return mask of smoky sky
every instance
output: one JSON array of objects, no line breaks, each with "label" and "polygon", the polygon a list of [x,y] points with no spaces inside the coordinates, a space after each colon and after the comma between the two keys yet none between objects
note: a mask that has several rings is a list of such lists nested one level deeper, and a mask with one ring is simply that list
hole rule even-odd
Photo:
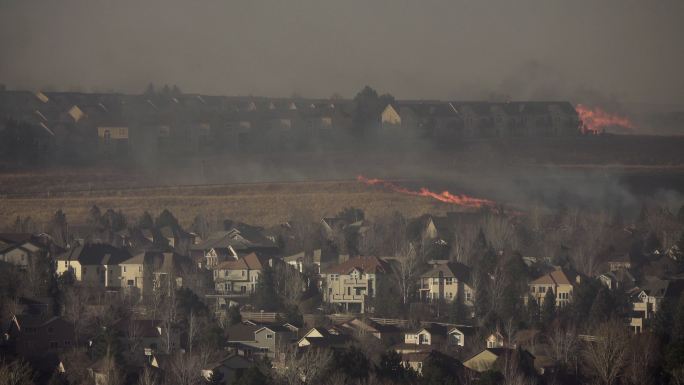
[{"label": "smoky sky", "polygon": [[335,93],[351,98],[366,83],[400,98],[461,99],[572,99],[579,101],[602,99],[657,103],[680,103],[684,98],[684,43],[684,0],[581,0],[565,1],[543,0],[383,0],[290,0],[0,0],[0,82],[11,88],[141,92],[147,84],[178,84],[183,91],[227,95],[243,95],[328,97]]}]

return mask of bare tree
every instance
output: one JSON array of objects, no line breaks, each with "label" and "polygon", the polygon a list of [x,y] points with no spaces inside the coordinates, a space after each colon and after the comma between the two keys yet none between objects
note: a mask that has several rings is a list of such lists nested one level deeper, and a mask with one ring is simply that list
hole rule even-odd
[{"label": "bare tree", "polygon": [[87,311],[87,305],[90,299],[91,291],[78,286],[74,286],[67,289],[64,294],[64,305],[65,317],[74,323],[75,342],[78,347],[80,338],[85,322]]},{"label": "bare tree", "polygon": [[278,367],[277,377],[284,385],[293,385],[314,384],[321,380],[323,375],[328,371],[333,359],[332,353],[328,350],[308,349],[302,353],[294,348],[290,348],[282,355],[283,359],[281,363]]},{"label": "bare tree", "polygon": [[281,263],[276,265],[274,268],[274,285],[276,290],[288,306],[297,305],[305,288],[305,282],[303,277],[297,269],[288,264]]},{"label": "bare tree", "polygon": [[623,324],[618,321],[609,321],[599,325],[594,329],[593,333],[595,340],[588,343],[584,350],[584,362],[590,371],[600,383],[607,385],[614,385],[623,374],[623,369],[627,361],[628,355],[628,336]]},{"label": "bare tree", "polygon": [[487,239],[496,250],[503,250],[507,248],[513,248],[517,247],[517,241],[514,227],[506,217],[497,215],[489,214],[484,221],[484,231]]},{"label": "bare tree", "polygon": [[417,278],[419,262],[415,250],[412,245],[405,243],[403,247],[399,249],[399,253],[396,257],[397,263],[394,270],[394,274],[400,287],[402,298],[402,302],[405,306],[408,302],[409,296],[416,279]]},{"label": "bare tree", "polygon": [[175,295],[175,291],[171,291],[170,295],[166,299],[164,304],[163,319],[162,321],[163,325],[163,331],[165,339],[165,350],[167,354],[171,353],[173,347],[171,343],[171,340],[173,332],[173,328],[175,327],[177,314],[177,300]]},{"label": "bare tree", "polygon": [[22,360],[8,362],[3,360],[4,361],[0,361],[0,385],[32,385],[34,376],[33,371],[28,363]]},{"label": "bare tree", "polygon": [[102,358],[101,365],[96,382],[99,385],[123,385],[123,377],[121,372],[116,363],[113,355],[108,351],[106,355]]},{"label": "bare tree", "polygon": [[573,328],[564,328],[559,324],[557,323],[548,335],[547,339],[550,349],[550,356],[558,363],[567,368],[573,368],[576,372],[577,368],[577,355],[579,351],[579,341],[576,332]]},{"label": "bare tree", "polygon": [[450,251],[450,259],[471,266],[472,261],[471,260],[473,250],[473,246],[479,232],[472,226],[462,226],[454,233]]},{"label": "bare tree", "polygon": [[158,385],[159,381],[157,376],[149,367],[145,366],[143,370],[138,379],[137,385]]},{"label": "bare tree", "polygon": [[171,383],[175,385],[199,385],[203,383],[203,380],[201,376],[202,364],[198,355],[187,353],[176,353],[172,358],[170,362]]},{"label": "bare tree", "polygon": [[127,346],[130,353],[133,354],[137,352],[142,342],[141,335],[141,330],[139,322],[132,318],[129,318],[126,332],[126,336]]},{"label": "bare tree", "polygon": [[628,356],[628,364],[625,371],[625,379],[627,383],[634,385],[648,385],[657,383],[654,377],[654,368],[660,359],[659,352],[659,344],[656,338],[650,333],[637,334],[631,338]]}]

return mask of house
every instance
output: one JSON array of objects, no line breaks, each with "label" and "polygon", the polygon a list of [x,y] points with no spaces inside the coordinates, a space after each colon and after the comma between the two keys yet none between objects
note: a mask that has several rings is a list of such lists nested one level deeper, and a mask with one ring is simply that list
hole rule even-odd
[{"label": "house", "polygon": [[73,323],[67,321],[60,317],[47,317],[40,315],[17,314],[12,316],[8,329],[6,332],[6,337],[14,347],[16,353],[21,356],[28,357],[40,355],[47,353],[60,353],[75,347],[75,335]]},{"label": "house", "polygon": [[262,234],[260,228],[242,224],[236,224],[231,230],[216,232],[209,235],[206,240],[189,247],[191,256],[197,263],[201,267],[212,269],[220,263],[226,261],[235,260],[242,256],[253,253],[257,253],[261,255],[272,256],[276,255],[279,250],[276,244]]},{"label": "house", "polygon": [[421,351],[419,352],[409,352],[401,354],[401,363],[405,368],[409,368],[418,374],[422,374],[423,366],[427,360],[430,356],[430,351]]},{"label": "house", "polygon": [[510,341],[508,337],[501,332],[497,330],[489,335],[486,339],[486,344],[487,348],[505,348],[510,347]]},{"label": "house", "polygon": [[308,264],[312,264],[316,272],[316,273],[320,273],[321,265],[321,257],[322,253],[321,249],[316,249],[311,253],[307,253],[303,251],[299,253],[288,256],[283,258],[283,261],[289,265],[293,266],[295,269],[301,273],[304,273],[304,267]]},{"label": "house", "polygon": [[364,313],[370,306],[370,299],[374,297],[376,293],[377,281],[385,278],[390,271],[390,265],[384,260],[377,257],[356,257],[325,269],[321,274],[321,287],[324,302],[343,307],[346,311]]},{"label": "house", "polygon": [[220,376],[225,384],[231,384],[241,377],[246,370],[256,365],[255,363],[247,358],[234,353],[232,353],[218,361],[204,365],[201,371],[202,377],[208,382],[215,374],[220,373]]},{"label": "house", "polygon": [[473,306],[474,291],[470,283],[470,270],[466,265],[457,262],[437,261],[430,261],[432,268],[420,276],[419,294],[421,299],[431,301],[461,301],[468,306]]},{"label": "house", "polygon": [[171,252],[147,251],[138,254],[119,263],[120,273],[120,287],[124,289],[129,294],[134,294],[140,296],[147,296],[159,290],[167,291],[182,286],[182,279],[185,274],[191,270],[191,262],[187,257]]},{"label": "house", "polygon": [[185,231],[179,226],[165,226],[159,229],[159,235],[168,245],[181,254],[186,254],[189,249],[194,243],[194,237],[192,234]]},{"label": "house", "polygon": [[461,326],[449,327],[447,334],[447,345],[453,347],[464,347],[472,343],[470,340],[475,336],[476,332],[476,328],[471,326],[467,326],[459,325]]},{"label": "house", "polygon": [[609,289],[612,290],[620,289],[624,290],[628,290],[634,287],[636,283],[636,280],[629,270],[623,267],[621,267],[616,269],[600,275],[598,278],[601,283]]},{"label": "house", "polygon": [[316,327],[310,330],[301,338],[297,342],[297,348],[330,348],[332,349],[345,348],[352,340],[347,334],[334,334],[325,329]]},{"label": "house", "polygon": [[441,348],[445,346],[447,339],[447,327],[440,324],[432,323],[416,330],[410,331],[405,333],[403,343],[394,347],[394,348],[398,353],[402,353],[418,352]]},{"label": "house", "polygon": [[352,318],[354,319],[347,321],[340,325],[340,328],[348,333],[353,335],[358,338],[360,337],[371,336],[389,345],[394,343],[401,338],[401,330],[394,325],[384,325],[369,319]]},{"label": "house", "polygon": [[643,329],[655,316],[660,309],[664,300],[670,297],[673,301],[677,301],[684,290],[684,280],[664,280],[656,277],[646,276],[642,284],[634,288],[629,292],[632,305],[630,324],[631,329],[636,333],[640,333]]},{"label": "house", "polygon": [[534,280],[528,284],[531,295],[541,306],[546,296],[546,293],[550,291],[554,293],[556,305],[558,307],[563,307],[569,303],[572,299],[573,289],[573,285],[563,270],[556,268],[555,270]]},{"label": "house", "polygon": [[116,323],[113,327],[119,332],[122,341],[122,345],[127,346],[128,350],[139,356],[151,356],[159,353],[170,354],[180,348],[180,330],[174,325],[169,326],[164,321],[156,320],[130,319],[132,320],[122,320]]},{"label": "house", "polygon": [[609,268],[609,272],[614,272],[620,269],[631,269],[632,265],[630,255],[627,253],[620,254],[614,254],[608,257],[607,263]]},{"label": "house", "polygon": [[254,293],[262,270],[265,266],[272,266],[274,260],[270,258],[251,253],[249,255],[242,257],[237,260],[221,262],[214,268],[213,272],[214,284],[216,292],[222,294],[241,294],[246,295]]},{"label": "house", "polygon": [[272,359],[278,360],[285,351],[286,347],[297,341],[297,334],[289,327],[282,325],[270,325],[266,326],[262,326],[254,332],[254,346],[266,350],[266,356]]},{"label": "house", "polygon": [[128,251],[106,244],[87,244],[76,246],[56,258],[56,274],[61,275],[68,273],[73,274],[74,279],[86,285],[91,285],[105,288],[121,286],[121,267],[118,265],[131,257]]},{"label": "house", "polygon": [[2,233],[0,236],[0,260],[9,263],[22,269],[27,269],[33,258],[43,258],[47,257],[47,251],[37,237],[29,233]]},{"label": "house", "polygon": [[459,371],[463,370],[463,365],[456,359],[450,356],[444,354],[436,350],[428,350],[430,351],[413,352],[401,354],[401,365],[408,369],[412,369],[416,374],[421,375],[423,368],[428,360],[433,359],[439,356],[441,362],[449,362],[449,366]]},{"label": "house", "polygon": [[498,366],[504,364],[500,362],[503,359],[512,359],[514,355],[520,354],[522,355],[521,359],[531,360],[532,365],[536,357],[524,349],[515,349],[502,347],[492,348],[488,347],[465,361],[462,363],[465,367],[480,373],[494,369]]}]

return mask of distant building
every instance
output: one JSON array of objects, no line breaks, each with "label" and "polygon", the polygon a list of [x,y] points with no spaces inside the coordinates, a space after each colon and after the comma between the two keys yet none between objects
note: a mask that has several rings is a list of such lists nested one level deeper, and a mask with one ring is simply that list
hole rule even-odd
[{"label": "distant building", "polygon": [[559,267],[557,269],[548,274],[542,276],[534,280],[528,284],[532,297],[536,299],[539,304],[543,304],[547,294],[546,293],[550,291],[554,294],[556,305],[558,307],[564,307],[572,300],[573,290],[574,288],[572,283],[564,272]]},{"label": "distant building", "polygon": [[382,259],[377,257],[354,257],[340,264],[329,267],[321,273],[321,287],[324,301],[330,304],[342,306],[346,311],[363,313],[371,306],[370,301],[376,294],[378,280],[385,279],[390,272],[390,265]]}]

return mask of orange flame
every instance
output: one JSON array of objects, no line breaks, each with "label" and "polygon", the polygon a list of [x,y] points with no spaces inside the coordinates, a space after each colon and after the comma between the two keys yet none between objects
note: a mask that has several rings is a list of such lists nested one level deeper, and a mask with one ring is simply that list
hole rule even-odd
[{"label": "orange flame", "polygon": [[406,188],[397,185],[391,182],[375,178],[367,178],[361,175],[356,177],[358,182],[368,185],[380,185],[394,192],[416,196],[430,197],[442,202],[460,205],[465,207],[478,208],[485,206],[495,206],[494,202],[489,200],[471,197],[464,195],[454,195],[447,191],[439,193],[434,192],[424,187],[417,191],[410,190]]},{"label": "orange flame", "polygon": [[584,124],[583,133],[593,133],[595,134],[600,132],[607,127],[612,126],[619,126],[630,129],[634,129],[635,127],[633,123],[626,117],[610,113],[598,107],[592,108],[578,103],[576,110],[581,120]]}]

